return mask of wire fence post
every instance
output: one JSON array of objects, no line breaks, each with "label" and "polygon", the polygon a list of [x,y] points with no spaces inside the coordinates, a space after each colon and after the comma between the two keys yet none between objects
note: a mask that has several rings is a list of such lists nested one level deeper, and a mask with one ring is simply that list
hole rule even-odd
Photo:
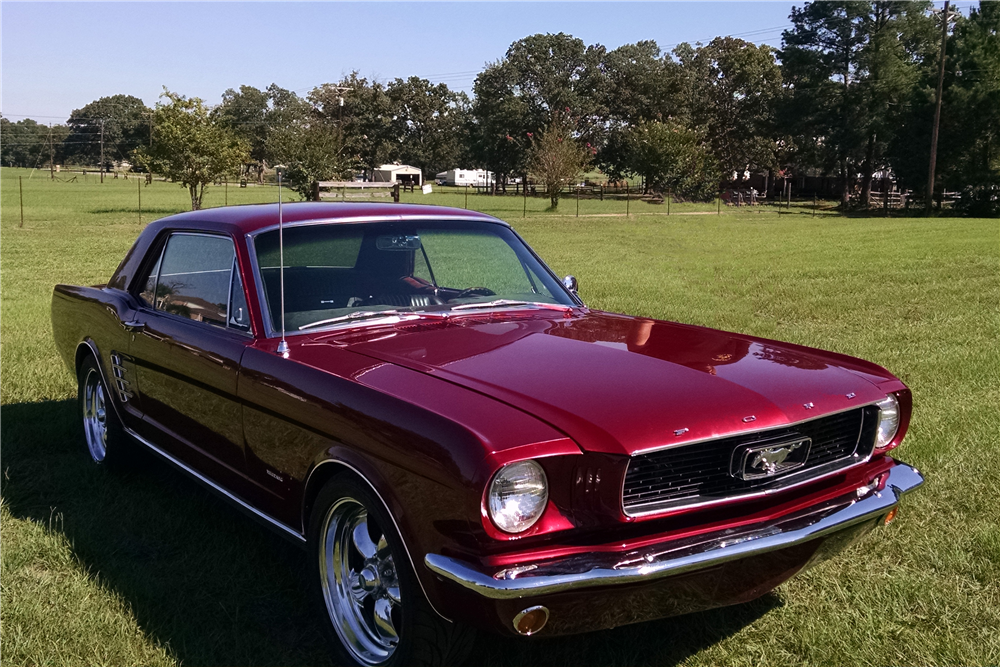
[{"label": "wire fence post", "polygon": [[817,196],[814,192],[814,204],[812,213],[812,217],[816,217],[817,201]]},{"label": "wire fence post", "polygon": [[672,188],[668,188],[667,199],[667,214],[669,217],[670,213],[670,208],[672,196]]},{"label": "wire fence post", "polygon": [[468,198],[469,186],[470,185],[466,184],[465,189],[465,209],[468,210]]},{"label": "wire fence post", "polygon": [[24,219],[23,210],[23,187],[22,178],[23,177],[19,176],[19,186],[20,208],[20,222],[19,227],[23,228]]},{"label": "wire fence post", "polygon": [[527,178],[524,177],[522,185],[523,205],[523,210],[522,217],[526,219],[526,205],[527,197],[526,199],[527,183]]},{"label": "wire fence post", "polygon": [[137,177],[138,204],[138,221],[141,226],[142,221],[141,212],[141,196],[142,186],[141,182]]},{"label": "wire fence post", "polygon": [[630,206],[630,193],[629,184],[626,179],[626,216],[628,219],[630,212],[629,210]]},{"label": "wire fence post", "polygon": [[576,189],[576,216],[578,219],[579,215],[580,193],[580,190],[578,186]]},{"label": "wire fence post", "polygon": [[717,215],[721,215],[721,208],[723,191],[721,189],[719,195],[717,202]]},{"label": "wire fence post", "polygon": [[225,193],[225,205],[228,206],[228,178],[226,178],[225,181],[224,191]]}]

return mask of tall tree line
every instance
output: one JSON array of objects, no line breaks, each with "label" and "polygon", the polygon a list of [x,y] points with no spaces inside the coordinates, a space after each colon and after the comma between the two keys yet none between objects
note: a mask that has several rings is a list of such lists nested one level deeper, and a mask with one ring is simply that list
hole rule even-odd
[{"label": "tall tree line", "polygon": [[[720,185],[751,173],[834,176],[843,204],[866,203],[876,175],[891,170],[900,186],[924,195],[943,17],[927,2],[832,0],[794,7],[779,50],[724,36],[705,44],[682,44],[666,53],[651,39],[610,50],[563,33],[531,35],[513,43],[502,57],[486,66],[475,80],[472,97],[417,77],[379,82],[354,73],[300,95],[273,85],[263,90],[248,86],[227,90],[206,117],[247,149],[238,155],[243,173],[260,179],[266,169],[283,163],[288,178],[305,194],[310,181],[347,177],[391,161],[409,162],[429,175],[452,168],[486,168],[495,174],[499,189],[517,177],[547,180],[543,165],[560,164],[560,183],[567,168],[598,167],[608,179],[641,178],[645,188],[694,199],[714,196]],[[955,16],[948,38],[936,189],[963,192],[962,205],[971,212],[997,213],[1000,176],[1000,4],[984,2],[967,16]],[[134,97],[116,94],[75,110],[65,125],[49,128],[30,120],[2,122],[2,164],[33,167],[47,162],[50,131],[58,161],[97,164],[103,129],[105,164],[150,153],[159,139],[155,121],[161,108],[178,102],[168,96],[153,110]],[[573,151],[558,147],[561,141],[574,142]]]}]

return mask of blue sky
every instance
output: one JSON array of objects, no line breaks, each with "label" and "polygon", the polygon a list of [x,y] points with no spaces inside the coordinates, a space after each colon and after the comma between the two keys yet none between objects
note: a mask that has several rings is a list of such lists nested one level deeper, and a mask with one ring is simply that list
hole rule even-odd
[{"label": "blue sky", "polygon": [[2,81],[0,110],[13,121],[29,115],[41,122],[64,122],[71,111],[101,97],[117,94],[135,94],[152,107],[163,88],[218,104],[224,91],[244,84],[263,88],[272,82],[303,94],[319,84],[335,81],[352,69],[381,80],[416,75],[470,92],[476,74],[486,63],[500,59],[513,41],[534,33],[563,32],[611,48],[649,38],[667,49],[681,42],[707,41],[718,35],[737,35],[756,42],[778,46],[793,2],[543,3],[389,3],[268,3],[264,2],[84,3],[2,2],[0,6],[2,25]]}]

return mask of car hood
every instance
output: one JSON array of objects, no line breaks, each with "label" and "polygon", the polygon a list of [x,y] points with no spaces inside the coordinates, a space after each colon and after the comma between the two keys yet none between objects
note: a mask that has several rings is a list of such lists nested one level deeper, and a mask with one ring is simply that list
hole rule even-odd
[{"label": "car hood", "polygon": [[832,353],[700,327],[577,309],[561,313],[530,311],[470,315],[442,321],[400,324],[389,330],[365,330],[329,338],[329,342],[376,359],[414,369],[493,397],[542,419],[575,440],[584,450],[631,454],[668,445],[793,423],[880,400],[887,394],[883,385],[896,379],[876,365]]}]

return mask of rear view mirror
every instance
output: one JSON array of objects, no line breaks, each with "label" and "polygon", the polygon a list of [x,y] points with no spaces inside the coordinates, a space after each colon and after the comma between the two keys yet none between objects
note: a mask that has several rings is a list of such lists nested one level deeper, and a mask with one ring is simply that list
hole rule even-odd
[{"label": "rear view mirror", "polygon": [[376,246],[378,250],[397,251],[413,251],[421,248],[421,242],[419,236],[415,235],[401,235],[390,235],[378,236],[376,239]]}]

